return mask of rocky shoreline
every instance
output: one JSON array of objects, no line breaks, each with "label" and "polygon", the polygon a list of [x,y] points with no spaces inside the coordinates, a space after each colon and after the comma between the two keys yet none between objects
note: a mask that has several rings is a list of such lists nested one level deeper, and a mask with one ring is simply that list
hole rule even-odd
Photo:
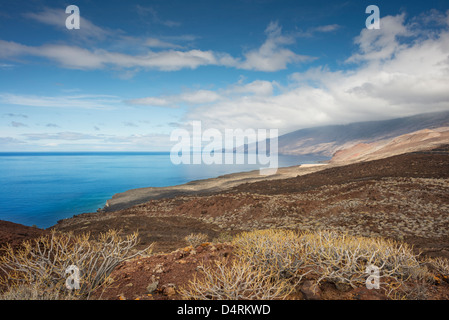
[{"label": "rocky shoreline", "polygon": [[133,189],[120,193],[115,194],[112,198],[107,201],[105,205],[101,210],[103,212],[110,212],[124,209],[153,200],[172,198],[177,196],[202,195],[225,191],[240,184],[289,178],[303,175],[319,171],[332,166],[332,165],[324,163],[318,164],[304,164],[290,167],[278,168],[276,174],[267,176],[259,174],[259,170],[229,174],[213,178],[193,181],[181,185],[165,187],[152,187]]}]

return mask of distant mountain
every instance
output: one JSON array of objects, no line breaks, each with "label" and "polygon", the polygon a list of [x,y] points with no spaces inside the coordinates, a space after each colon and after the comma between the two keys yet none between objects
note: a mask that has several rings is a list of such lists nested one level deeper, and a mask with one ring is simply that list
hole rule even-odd
[{"label": "distant mountain", "polygon": [[[335,152],[330,162],[335,164],[340,163],[346,164],[352,162],[367,161],[390,157],[396,155],[413,152],[421,152],[431,150],[444,145],[449,145],[449,127],[441,127],[433,129],[424,129],[398,136],[393,138],[380,140],[370,143],[360,143],[348,148],[339,150]],[[434,153],[438,153],[438,151],[433,151]],[[444,154],[448,154],[446,150]]]},{"label": "distant mountain", "polygon": [[331,157],[336,151],[349,148],[361,143],[372,143],[377,141],[391,139],[406,134],[425,129],[431,129],[443,127],[449,127],[449,111],[421,114],[413,116],[380,121],[359,122],[343,125],[333,125],[302,129],[283,135],[278,138],[278,149],[280,154],[301,155],[310,154],[314,154]]}]

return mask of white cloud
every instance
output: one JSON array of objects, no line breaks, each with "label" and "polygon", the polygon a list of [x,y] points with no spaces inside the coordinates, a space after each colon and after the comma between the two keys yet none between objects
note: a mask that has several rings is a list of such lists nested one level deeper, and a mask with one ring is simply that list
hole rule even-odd
[{"label": "white cloud", "polygon": [[243,69],[250,70],[267,71],[271,72],[286,69],[288,64],[295,63],[305,62],[313,60],[314,58],[308,56],[296,54],[290,50],[285,48],[285,46],[294,43],[294,37],[282,35],[282,28],[275,22],[271,22],[268,26],[265,31],[267,38],[260,48],[248,51],[244,54],[245,60],[237,64],[237,67]]},{"label": "white cloud", "polygon": [[0,69],[11,69],[15,67],[15,65],[11,64],[0,63]]},{"label": "white cloud", "polygon": [[3,145],[10,145],[23,144],[24,142],[15,138],[9,137],[0,137],[0,144]]},{"label": "white cloud", "polygon": [[319,33],[328,33],[333,32],[341,28],[341,26],[337,24],[330,24],[328,25],[324,25],[310,28],[305,31],[300,31],[295,34],[296,37],[309,38],[314,36]]},{"label": "white cloud", "polygon": [[29,127],[25,124],[20,122],[12,121],[10,124],[10,126],[17,128],[22,127]]},{"label": "white cloud", "polygon": [[409,37],[413,36],[413,32],[404,24],[405,14],[402,14],[397,16],[387,16],[381,19],[381,28],[372,30],[367,29],[363,29],[360,35],[355,39],[355,43],[358,45],[360,53],[353,55],[346,62],[353,62],[388,59],[392,57],[395,53],[400,51],[406,47],[406,45],[399,42],[399,37]]},{"label": "white cloud", "polygon": [[4,104],[38,107],[76,108],[93,109],[111,109],[115,108],[115,105],[120,102],[115,96],[105,95],[87,95],[65,96],[54,97],[44,96],[23,95],[7,94],[0,94],[0,102]]},{"label": "white cloud", "polygon": [[171,50],[155,52],[150,50],[146,54],[138,55],[133,55],[99,49],[93,50],[86,49],[75,46],[61,45],[44,45],[39,47],[27,46],[17,43],[0,40],[0,58],[14,58],[27,55],[46,58],[57,62],[62,66],[67,68],[82,69],[103,69],[109,66],[125,68],[131,68],[140,67],[165,71],[174,71],[186,68],[194,69],[200,66],[209,65],[228,65],[234,60],[226,54],[216,53],[212,51],[192,50],[187,51]]},{"label": "white cloud", "polygon": [[21,150],[33,150],[37,147],[56,147],[61,151],[66,150],[70,151],[77,150],[93,150],[97,151],[101,150],[110,151],[130,151],[128,150],[136,151],[140,150],[145,151],[166,151],[171,142],[168,134],[159,134],[155,133],[123,135],[89,134],[78,132],[64,131],[66,132],[48,133],[32,133],[20,134],[18,138],[14,137],[0,137],[0,145],[15,146],[22,145],[26,147]]},{"label": "white cloud", "polygon": [[132,122],[123,122],[123,125],[127,127],[138,127],[138,125]]},{"label": "white cloud", "polygon": [[[281,134],[302,128],[337,123],[390,118],[434,111],[449,110],[449,12],[443,16],[432,11],[432,16],[406,20],[405,15],[382,17],[380,30],[363,30],[354,40],[357,51],[348,58],[342,70],[331,70],[325,67],[312,68],[305,72],[290,74],[287,86],[273,81],[259,80],[248,82],[241,80],[230,86],[214,90],[193,90],[174,95],[143,97],[125,101],[130,104],[166,107],[178,107],[184,104],[189,106],[183,123],[172,123],[178,128],[193,120],[201,120],[204,128],[278,128]],[[248,51],[239,59],[225,53],[197,50],[181,50],[175,47],[160,51],[148,51],[134,55],[100,49],[86,49],[76,46],[54,45],[30,46],[0,40],[0,58],[14,58],[27,55],[50,59],[68,68],[91,69],[101,69],[109,67],[134,68],[144,68],[170,71],[209,65],[218,65],[244,69],[270,71],[283,69],[291,63],[307,61],[307,57],[300,56],[286,48],[295,41],[295,36],[283,34],[278,24],[272,22],[266,29],[267,40],[258,48]],[[92,108],[112,108],[121,102],[118,97],[97,95],[51,97],[4,94],[0,94],[0,103],[5,104],[45,107]],[[70,132],[26,134],[27,140],[75,141],[79,140],[98,144],[149,147],[156,139],[161,145],[170,145],[167,135],[130,135],[116,136],[94,135]],[[328,25],[314,32],[330,32],[338,26]],[[432,23],[440,26],[427,31],[419,26]],[[157,47],[157,39],[145,45]],[[3,144],[13,140],[4,137]],[[161,49],[164,42],[158,42]]]},{"label": "white cloud", "polygon": [[192,106],[205,105],[209,105],[226,101],[233,101],[234,98],[242,96],[248,96],[266,97],[272,95],[275,83],[267,81],[256,80],[250,83],[245,84],[241,81],[226,88],[215,91],[201,89],[194,91],[189,91],[176,95],[138,98],[125,101],[126,103],[136,105],[141,105],[163,107],[169,107],[173,108],[178,107],[182,104],[186,104]]},{"label": "white cloud", "polygon": [[8,114],[3,114],[3,116],[13,117],[28,118],[28,116],[23,114],[7,113]]},{"label": "white cloud", "polygon": [[[29,12],[23,14],[26,18],[55,27],[66,34],[72,37],[72,39],[78,39],[80,44],[87,41],[90,43],[101,41],[113,48],[122,48],[127,49],[136,47],[139,48],[144,48],[148,47],[152,48],[179,49],[184,47],[169,41],[192,41],[197,38],[191,35],[187,35],[175,37],[162,37],[166,40],[153,37],[135,37],[126,35],[124,31],[119,29],[111,29],[98,26],[86,18],[84,14],[80,14],[80,28],[75,31],[68,30],[65,25],[68,14],[62,9],[45,8],[40,12]],[[173,24],[173,22],[167,21],[167,24]],[[151,14],[156,15],[154,9]],[[142,9],[138,12],[142,15]],[[141,9],[144,7],[137,6]]]},{"label": "white cloud", "polygon": [[251,94],[259,96],[269,96],[273,94],[274,87],[275,83],[274,82],[259,80],[254,81],[246,84],[240,81],[235,85],[231,86],[227,91],[226,89],[226,94],[230,95],[237,94]]},{"label": "white cloud", "polygon": [[76,30],[76,32],[69,32],[64,24],[66,20],[69,15],[65,13],[64,9],[43,8],[45,9],[40,12],[34,12],[24,13],[25,17],[36,21],[42,23],[53,26],[73,36],[78,37],[84,40],[103,40],[114,35],[117,36],[117,31],[115,31],[103,28],[96,25],[84,17],[84,14],[80,14],[80,29]]},{"label": "white cloud", "polygon": [[133,99],[125,101],[126,103],[136,105],[141,105],[163,107],[167,107],[174,108],[179,107],[179,104],[183,104],[196,105],[203,104],[212,103],[221,99],[221,95],[216,92],[208,90],[199,90],[197,91],[185,92],[181,94],[177,95],[166,96],[158,97],[149,97]]},{"label": "white cloud", "polygon": [[91,135],[82,133],[74,132],[60,132],[58,133],[33,133],[23,134],[22,136],[26,137],[28,141],[29,140],[67,140],[71,141],[82,140],[86,140],[99,139],[103,137],[96,135]]},{"label": "white cloud", "polygon": [[48,123],[47,125],[46,123],[46,127],[53,128],[60,128],[60,126],[56,124],[52,123]]},{"label": "white cloud", "polygon": [[211,103],[216,101],[220,99],[220,95],[213,91],[207,90],[197,90],[199,91],[191,92],[187,92],[180,95],[178,99],[182,102],[195,105],[200,104]]},{"label": "white cloud", "polygon": [[153,48],[182,48],[182,46],[169,42],[161,40],[162,39],[152,38],[147,38],[144,43],[145,43],[146,46]]},{"label": "white cloud", "polygon": [[[234,57],[227,53],[196,49],[182,50],[183,47],[170,42],[155,38],[138,39],[133,37],[119,36],[115,43],[117,48],[129,50],[130,46],[138,54],[125,53],[111,50],[95,48],[89,49],[74,45],[54,44],[46,44],[39,46],[28,46],[16,42],[0,40],[0,58],[13,60],[23,56],[39,57],[51,60],[66,68],[95,70],[93,69],[118,68],[126,69],[135,68],[153,69],[163,71],[175,71],[187,68],[195,69],[201,66],[222,66],[240,69],[271,72],[286,69],[289,64],[308,62],[315,58],[294,53],[285,47],[294,42],[294,36],[284,36],[278,23],[270,23],[265,31],[267,39],[259,48],[243,53],[244,58]],[[39,21],[55,25],[60,11],[48,10],[38,14],[28,14],[28,16]],[[111,36],[111,32],[99,28],[87,21],[86,37],[99,38]],[[166,50],[157,51],[149,50],[149,48],[161,48]],[[108,47],[115,47],[110,43]]]},{"label": "white cloud", "polygon": [[[149,97],[128,102],[147,105],[177,106],[181,103],[191,104],[184,119],[184,124],[197,120],[203,121],[204,126],[223,130],[227,128],[278,128],[281,134],[302,128],[323,125],[359,121],[385,119],[435,111],[449,110],[449,29],[445,26],[431,33],[415,32],[417,19],[406,22],[404,15],[383,17],[380,25],[387,30],[363,30],[355,39],[357,50],[349,59],[343,70],[332,71],[325,67],[314,68],[302,73],[290,74],[288,85],[282,86],[276,82],[258,80],[246,83],[242,79],[233,85],[213,91],[201,90],[171,96]],[[281,31],[274,23],[266,31],[274,38],[281,37]],[[278,43],[288,43],[291,39],[280,39]],[[196,97],[189,101],[188,97]]]},{"label": "white cloud", "polygon": [[171,98],[163,97],[146,97],[144,98],[138,98],[125,101],[125,103],[137,105],[143,105],[161,107],[176,107],[170,99]]},{"label": "white cloud", "polygon": [[[424,37],[425,32],[416,33],[412,29],[412,23],[406,23],[403,15],[382,17],[381,25],[385,30],[363,30],[355,41],[359,50],[350,57],[351,67],[344,70],[331,71],[325,67],[311,69],[303,73],[295,73],[290,76],[288,85],[280,87],[277,83],[257,82],[245,84],[240,81],[225,95],[230,99],[221,99],[214,103],[198,106],[187,113],[185,121],[202,120],[205,126],[219,129],[230,128],[278,128],[281,134],[302,128],[330,124],[393,118],[427,112],[449,110],[449,31],[447,26],[438,29]],[[259,88],[250,95],[244,92],[250,88]],[[274,86],[279,87],[278,94],[273,93]]]},{"label": "white cloud", "polygon": [[312,27],[312,31],[317,32],[321,32],[325,33],[334,31],[340,28],[341,27],[337,24],[329,24],[331,25],[326,25],[320,26],[313,28]]},{"label": "white cloud", "polygon": [[152,23],[159,24],[169,27],[177,27],[181,25],[181,23],[180,22],[167,19],[162,19],[157,11],[152,7],[148,7],[142,6],[138,4],[136,7],[137,13],[146,21],[148,21],[148,17],[150,17]]},{"label": "white cloud", "polygon": [[135,148],[135,146],[143,150],[148,150],[148,148],[161,148],[166,151],[166,147],[171,144],[169,134],[161,134],[151,133],[149,134],[142,134],[124,135],[120,136],[120,135],[108,137],[104,139],[104,143],[108,144],[113,145],[117,144],[128,145]]}]

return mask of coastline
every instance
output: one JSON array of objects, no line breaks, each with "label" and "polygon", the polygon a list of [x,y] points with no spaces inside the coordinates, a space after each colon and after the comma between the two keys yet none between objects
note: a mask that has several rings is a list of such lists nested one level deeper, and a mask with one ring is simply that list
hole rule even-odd
[{"label": "coastline", "polygon": [[272,175],[260,175],[259,170],[255,170],[246,172],[241,172],[228,174],[212,178],[191,181],[187,183],[179,185],[164,187],[147,187],[128,190],[124,192],[115,194],[109,199],[101,210],[103,212],[109,212],[126,209],[130,207],[150,201],[165,198],[170,198],[181,195],[193,195],[204,194],[223,191],[241,184],[270,180],[284,179],[291,178],[323,170],[334,165],[327,163],[317,163],[315,164],[303,164],[294,166],[278,168],[276,173]]},{"label": "coastline", "polygon": [[275,174],[267,176],[261,175],[259,170],[229,174],[213,178],[201,180],[196,180],[180,185],[165,187],[149,187],[129,190],[124,192],[113,195],[111,199],[107,200],[105,205],[102,210],[107,212],[125,209],[138,204],[157,199],[174,197],[180,195],[191,195],[204,194],[223,191],[241,184],[268,180],[285,179],[307,174],[333,167],[352,163],[363,162],[391,157],[396,155],[413,152],[421,152],[427,150],[432,150],[442,145],[449,143],[449,132],[448,127],[440,127],[436,128],[420,130],[405,134],[392,138],[370,143],[359,143],[352,146],[339,150],[328,160],[322,161],[312,164],[304,164],[287,167],[280,167]]}]

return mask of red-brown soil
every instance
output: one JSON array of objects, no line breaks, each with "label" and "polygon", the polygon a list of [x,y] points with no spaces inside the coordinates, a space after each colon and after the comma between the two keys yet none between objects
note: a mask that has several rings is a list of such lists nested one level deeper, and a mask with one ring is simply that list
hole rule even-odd
[{"label": "red-brown soil", "polygon": [[7,221],[0,220],[0,245],[4,244],[8,244],[12,246],[12,247],[16,247],[20,245],[23,241],[29,240],[49,233],[49,231],[33,227],[30,227],[19,224],[14,223]]}]

